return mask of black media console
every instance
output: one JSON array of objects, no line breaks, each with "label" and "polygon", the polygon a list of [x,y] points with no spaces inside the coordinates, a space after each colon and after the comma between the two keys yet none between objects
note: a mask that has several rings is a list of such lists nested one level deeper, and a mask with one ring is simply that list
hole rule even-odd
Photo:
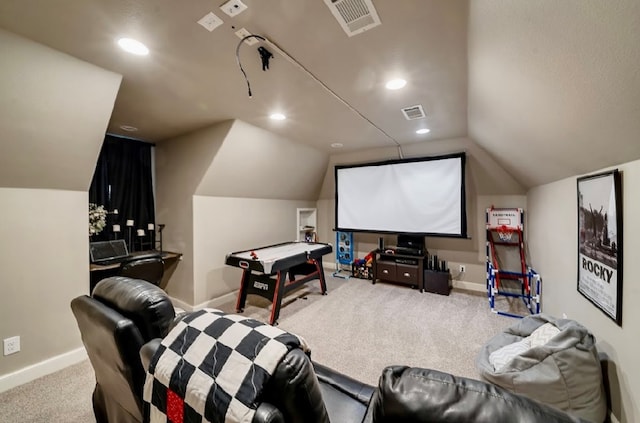
[{"label": "black media console", "polygon": [[376,250],[374,255],[373,266],[373,285],[378,280],[389,282],[398,283],[411,286],[415,288],[419,288],[422,293],[424,289],[424,265],[427,255],[416,255],[402,254],[392,250]]}]

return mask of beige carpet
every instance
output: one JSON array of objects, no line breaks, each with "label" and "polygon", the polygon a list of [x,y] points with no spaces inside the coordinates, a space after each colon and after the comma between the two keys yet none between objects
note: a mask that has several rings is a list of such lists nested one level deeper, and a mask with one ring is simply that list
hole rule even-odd
[{"label": "beige carpet", "polygon": [[[421,292],[404,286],[378,283],[353,278],[346,280],[327,276],[329,295],[321,296],[318,281],[310,282],[287,296],[283,301],[279,322],[279,328],[304,336],[312,348],[312,359],[369,384],[376,385],[378,377],[385,366],[395,364],[432,368],[464,376],[476,378],[475,357],[481,346],[492,336],[517,320],[490,313],[486,294],[454,290],[449,296]],[[95,422],[91,406],[91,395],[95,381],[90,363],[86,361],[53,374],[0,394],[0,422]],[[268,302],[256,296],[249,296],[244,315],[267,322],[270,311]],[[217,307],[228,312],[234,312],[235,300]]]},{"label": "beige carpet", "polygon": [[0,394],[0,423],[28,423],[70,422],[95,423],[91,399],[95,383],[94,373],[89,360],[82,362]]},{"label": "beige carpet", "polygon": [[[280,314],[279,327],[304,337],[311,346],[313,360],[375,386],[383,368],[388,365],[404,365],[430,368],[477,379],[478,373],[475,368],[475,358],[481,347],[490,337],[517,321],[513,318],[496,315],[490,312],[487,296],[483,293],[455,290],[448,296],[428,293],[397,285],[382,283],[372,285],[370,281],[352,278],[348,280],[329,278],[329,295],[323,298],[315,284],[307,288],[307,301],[299,299],[283,307]],[[246,310],[252,317],[263,320],[268,318],[268,309],[255,306]],[[226,304],[220,308],[230,311],[234,305]]]}]

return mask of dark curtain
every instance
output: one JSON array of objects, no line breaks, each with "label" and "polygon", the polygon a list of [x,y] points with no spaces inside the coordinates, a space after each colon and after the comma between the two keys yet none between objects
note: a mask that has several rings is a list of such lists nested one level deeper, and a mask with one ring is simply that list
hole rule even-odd
[{"label": "dark curtain", "polygon": [[[129,245],[130,251],[153,249],[155,245],[155,216],[153,190],[151,148],[152,144],[130,139],[106,135],[98,160],[89,192],[89,202],[104,206],[109,212],[107,219],[107,227],[99,234],[92,237],[92,241],[107,240],[118,238],[124,238]],[[113,225],[120,225],[120,233],[114,232]],[[130,227],[125,226],[128,220],[133,220],[134,225]],[[138,230],[144,230],[144,236],[138,236]],[[153,224],[154,228],[150,231],[149,224]],[[119,211],[116,215],[113,210]]]}]

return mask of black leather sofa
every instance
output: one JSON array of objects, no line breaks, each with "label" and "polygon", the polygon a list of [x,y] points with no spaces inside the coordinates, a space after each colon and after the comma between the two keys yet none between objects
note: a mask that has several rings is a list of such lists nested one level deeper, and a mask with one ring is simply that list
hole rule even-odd
[{"label": "black leather sofa", "polygon": [[[312,361],[300,350],[293,350],[286,355],[270,380],[253,419],[254,423],[304,422],[335,423],[471,422],[486,423],[538,422],[553,423],[582,421],[562,412],[481,381],[458,377],[434,370],[396,366],[383,369],[377,387],[370,386]],[[91,297],[83,296],[73,300],[71,306],[78,322],[83,341],[96,374],[96,387],[92,398],[97,422],[142,422],[142,387],[144,383],[144,370],[163,337],[176,318],[169,299],[160,288],[144,281],[125,278],[110,278],[98,283]]]}]

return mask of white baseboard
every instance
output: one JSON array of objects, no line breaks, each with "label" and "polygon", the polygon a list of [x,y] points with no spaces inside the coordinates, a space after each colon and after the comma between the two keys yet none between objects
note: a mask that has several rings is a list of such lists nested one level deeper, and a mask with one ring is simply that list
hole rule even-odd
[{"label": "white baseboard", "polygon": [[77,349],[48,359],[8,374],[0,376],[0,393],[32,381],[38,378],[45,376],[82,361],[88,358],[86,351],[83,347]]},{"label": "white baseboard", "polygon": [[486,285],[484,284],[480,284],[472,282],[465,281],[453,280],[452,282],[453,288],[479,292],[486,292]]},{"label": "white baseboard", "polygon": [[170,300],[174,307],[175,308],[181,309],[185,311],[190,312],[194,310],[193,306],[184,302],[182,300],[169,296]]},{"label": "white baseboard", "polygon": [[175,307],[180,308],[188,312],[199,310],[205,308],[217,308],[221,305],[230,301],[234,301],[237,297],[239,290],[235,290],[221,296],[204,302],[197,305],[190,305],[178,299],[171,297],[170,298],[174,306]]},{"label": "white baseboard", "polygon": [[230,301],[234,302],[237,297],[239,290],[235,290],[219,297],[215,298],[194,306],[193,309],[198,310],[205,308],[216,308],[225,303]]}]

